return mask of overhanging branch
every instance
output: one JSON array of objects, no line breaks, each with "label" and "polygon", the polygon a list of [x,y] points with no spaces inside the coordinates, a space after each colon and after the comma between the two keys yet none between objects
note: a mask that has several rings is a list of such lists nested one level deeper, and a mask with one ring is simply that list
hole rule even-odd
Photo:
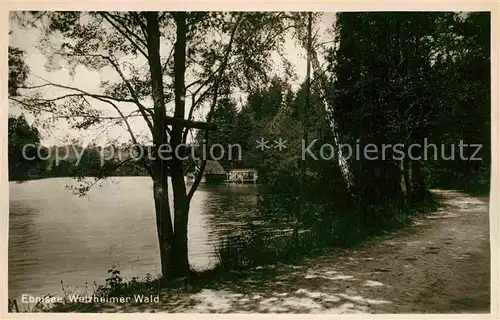
[{"label": "overhanging branch", "polygon": [[[210,105],[210,110],[207,116],[207,121],[209,124],[211,120],[210,118],[212,114],[218,99],[219,87],[221,79],[227,65],[229,58],[230,53],[232,50],[232,46],[238,26],[241,23],[243,16],[242,12],[238,16],[237,20],[231,34],[230,40],[227,46],[223,61],[220,68],[218,77],[215,79],[214,88],[214,92],[211,107]],[[206,165],[206,159],[203,158],[200,170],[196,176],[195,180],[189,191],[187,195],[188,203],[192,198],[203,176]],[[205,132],[205,143],[208,143],[209,132],[207,129]],[[187,129],[184,133],[185,136],[187,136]]]},{"label": "overhanging branch", "polygon": [[[217,101],[219,85],[223,74],[227,65],[234,40],[238,27],[241,23],[243,19],[243,15],[244,14],[240,13],[234,26],[231,33],[230,39],[225,52],[224,57],[220,66],[199,86],[192,96],[192,104],[188,116],[188,120],[191,120],[195,109],[204,96],[209,90],[205,91],[197,100],[196,96],[218,73],[218,78],[215,79],[214,88],[214,98],[211,105],[209,115],[214,108]],[[189,128],[186,128],[183,134],[182,140],[185,144],[189,132]],[[208,118],[206,122],[210,122]],[[195,187],[195,183],[191,188]]]},{"label": "overhanging branch", "polygon": [[[100,15],[105,19],[123,36],[143,55],[148,59],[149,59],[149,57],[147,53],[127,34],[129,34],[133,35],[142,45],[146,46],[146,42],[142,39],[128,28],[128,27],[108,13],[104,12],[100,12]],[[117,23],[121,25],[125,30],[124,32],[117,24]]]},{"label": "overhanging branch", "polygon": [[[112,102],[105,99],[97,98],[97,99],[107,103],[111,105],[118,113],[125,124],[133,142],[137,145],[138,143],[134,133],[129,123],[128,122],[127,118],[123,113],[118,107],[117,105]],[[143,159],[141,159],[143,166],[151,177],[153,177],[152,169],[150,167],[147,162]]]}]

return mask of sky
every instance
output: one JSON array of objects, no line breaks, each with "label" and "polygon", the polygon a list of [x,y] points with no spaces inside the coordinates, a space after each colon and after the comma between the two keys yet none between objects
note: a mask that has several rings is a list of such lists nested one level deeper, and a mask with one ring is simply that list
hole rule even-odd
[{"label": "sky", "polygon": [[[40,78],[60,84],[78,88],[93,93],[101,93],[100,82],[106,80],[113,81],[119,81],[119,76],[110,68],[99,71],[92,71],[82,67],[78,67],[74,75],[70,75],[69,70],[63,68],[56,71],[50,71],[46,68],[47,59],[37,47],[40,40],[40,31],[36,29],[21,29],[16,23],[11,20],[10,27],[11,33],[8,45],[20,48],[26,52],[26,62],[30,69],[30,74],[28,78],[28,84],[35,85],[44,83]],[[58,121],[49,129],[39,128],[41,135],[41,141],[43,145],[63,145],[69,140],[77,138],[83,146],[91,142],[104,145],[111,140],[128,141],[130,136],[123,126],[109,125],[92,128],[84,131],[71,129],[66,121]],[[304,81],[306,73],[306,51],[301,47],[296,45],[290,35],[285,42],[285,51],[289,60],[294,66],[299,79],[291,84],[296,88]],[[335,20],[335,13],[325,13],[319,22],[313,26],[313,31],[318,30],[319,42],[331,40],[331,36],[325,39],[325,33],[333,24]],[[142,118],[136,117],[129,121],[133,131],[140,135],[149,136],[149,130]],[[45,98],[53,98],[70,92],[66,90],[52,87],[41,91]],[[101,110],[110,116],[118,116],[117,112],[106,104],[92,100],[92,107]],[[279,57],[272,57],[275,67],[270,72],[281,72]],[[120,107],[125,114],[134,110],[132,106],[120,103]],[[11,105],[8,114],[19,115],[23,111]],[[203,108],[196,118],[201,121],[209,108]],[[162,47],[161,53],[166,54],[168,48]],[[28,121],[32,122],[33,118],[26,114]]]}]

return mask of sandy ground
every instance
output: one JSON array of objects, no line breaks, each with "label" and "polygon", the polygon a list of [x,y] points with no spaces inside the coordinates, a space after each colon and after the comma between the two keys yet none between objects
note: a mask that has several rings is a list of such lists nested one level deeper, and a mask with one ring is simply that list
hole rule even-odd
[{"label": "sandy ground", "polygon": [[458,192],[433,190],[444,197],[444,206],[436,212],[395,233],[374,239],[357,249],[335,252],[307,260],[299,266],[285,265],[271,266],[276,276],[264,283],[257,277],[261,268],[256,269],[253,276],[237,283],[222,283],[212,288],[195,293],[178,292],[166,297],[158,304],[120,306],[107,311],[112,312],[176,312],[227,313],[413,313],[490,313],[490,260],[488,198],[471,197]]}]

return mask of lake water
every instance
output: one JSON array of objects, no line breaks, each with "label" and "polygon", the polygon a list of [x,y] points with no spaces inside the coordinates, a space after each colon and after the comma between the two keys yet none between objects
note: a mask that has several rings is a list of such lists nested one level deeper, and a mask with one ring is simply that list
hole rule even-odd
[{"label": "lake water", "polygon": [[[150,272],[154,277],[160,273],[160,266],[151,179],[147,177],[117,177],[93,187],[86,197],[77,197],[65,186],[79,184],[70,178],[60,178],[37,180],[24,183],[10,182],[9,245],[9,262],[8,269],[9,297],[18,297],[22,294],[41,295],[49,293],[61,295],[61,281],[71,288],[84,287],[86,282],[93,288],[93,282],[103,283],[111,266],[116,265],[125,277],[143,276]],[[197,269],[210,268],[215,262],[213,253],[216,243],[255,220],[255,209],[257,198],[256,185],[200,185],[192,200],[188,228],[190,263]]]}]

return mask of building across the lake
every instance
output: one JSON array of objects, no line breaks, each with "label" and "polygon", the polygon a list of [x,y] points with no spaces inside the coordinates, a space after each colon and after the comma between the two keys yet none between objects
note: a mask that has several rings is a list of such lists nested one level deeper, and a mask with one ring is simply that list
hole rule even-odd
[{"label": "building across the lake", "polygon": [[[200,182],[212,183],[223,182],[227,177],[227,173],[218,161],[212,160],[207,160],[203,176]],[[197,167],[194,172],[188,173],[186,176],[186,182],[194,182],[199,169]]]},{"label": "building across the lake", "polygon": [[227,173],[227,177],[226,182],[231,183],[256,183],[258,178],[257,172],[255,169],[251,169],[247,168],[248,169],[232,169]]},{"label": "building across the lake", "polygon": [[[257,170],[249,168],[229,169],[227,172],[218,161],[212,160],[207,160],[206,166],[202,178],[199,182],[206,183],[218,183],[222,182],[231,183],[256,183],[258,178]],[[197,167],[194,172],[191,172],[186,175],[186,182],[194,182],[196,178],[197,173],[199,169]]]}]

